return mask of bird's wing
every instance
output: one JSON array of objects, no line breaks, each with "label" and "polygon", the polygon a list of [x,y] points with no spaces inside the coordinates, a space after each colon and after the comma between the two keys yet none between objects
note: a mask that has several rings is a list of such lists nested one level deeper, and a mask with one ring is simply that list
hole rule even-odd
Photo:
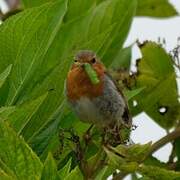
[{"label": "bird's wing", "polygon": [[128,128],[132,127],[132,118],[130,114],[128,104],[126,99],[122,91],[121,90],[118,86],[117,82],[114,80],[113,79],[111,75],[107,72],[105,73],[106,75],[106,77],[107,75],[114,84],[121,96],[123,97],[125,104],[124,112],[122,117],[124,122],[125,122],[125,124]]}]

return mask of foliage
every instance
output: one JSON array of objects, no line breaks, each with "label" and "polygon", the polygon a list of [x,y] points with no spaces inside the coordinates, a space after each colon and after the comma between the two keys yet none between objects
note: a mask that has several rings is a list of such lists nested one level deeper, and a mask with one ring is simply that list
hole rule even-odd
[{"label": "foliage", "polygon": [[[145,86],[146,87],[136,98],[138,104],[135,109],[135,113],[139,113],[142,109],[160,125],[166,128],[171,128],[176,122],[179,109],[178,94],[177,86],[176,81],[176,76],[171,59],[170,55],[166,54],[165,50],[158,45],[152,42],[146,42],[140,46],[141,52],[142,52],[143,58],[137,62],[138,70],[136,87],[141,87]],[[166,112],[162,114],[160,108],[165,108]],[[142,96],[147,97],[142,99]]]},{"label": "foliage", "polygon": [[138,0],[137,15],[140,16],[149,16],[162,18],[165,17],[169,17],[174,16],[178,14],[175,9],[168,1],[169,0],[145,0],[147,1],[142,0]]},{"label": "foliage", "polygon": [[[90,1],[78,0],[21,0],[22,11],[6,19],[0,26],[0,141],[0,179],[65,179],[65,180],[90,178],[95,179],[104,179],[113,174],[114,179],[121,178],[130,173],[136,178],[135,173],[140,173],[143,179],[180,179],[180,157],[179,142],[180,132],[179,127],[180,109],[174,64],[174,59],[160,45],[153,42],[138,43],[143,57],[137,62],[137,73],[130,74],[131,56],[132,46],[122,48],[127,36],[133,19],[135,15],[157,17],[170,17],[178,14],[166,0],[158,0],[157,3],[153,0],[94,0]],[[171,128],[176,129],[162,140],[154,143],[127,145],[122,144],[115,147],[101,144],[101,134],[95,126],[91,130],[92,136],[89,141],[86,132],[90,125],[82,123],[69,108],[65,100],[64,85],[68,70],[72,62],[74,54],[80,49],[89,49],[95,51],[112,73],[118,84],[123,89],[128,101],[132,115],[134,116],[144,111],[157,123],[167,131]],[[160,162],[151,156],[153,152],[170,141],[174,141],[174,149],[171,160],[166,164]],[[126,140],[130,132],[125,129],[121,134]],[[135,100],[138,106],[132,105]],[[165,108],[165,112],[161,112],[161,108]],[[177,163],[173,160],[177,156]],[[119,169],[119,174],[115,171]]]}]

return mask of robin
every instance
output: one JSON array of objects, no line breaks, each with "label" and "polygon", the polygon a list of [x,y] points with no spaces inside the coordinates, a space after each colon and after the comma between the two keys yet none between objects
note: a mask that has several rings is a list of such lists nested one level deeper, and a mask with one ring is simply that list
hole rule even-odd
[{"label": "robin", "polygon": [[[106,68],[94,52],[86,50],[81,50],[83,51],[78,52],[74,59],[74,63],[68,73],[66,83],[66,91],[68,101],[72,108],[79,118],[81,120],[95,125],[101,129],[110,131],[115,132],[119,131],[123,127],[130,128],[132,123],[127,104],[126,100],[124,96],[116,84],[108,74]],[[93,83],[85,70],[85,65],[87,63],[91,66],[96,73],[98,78],[98,83]]]}]

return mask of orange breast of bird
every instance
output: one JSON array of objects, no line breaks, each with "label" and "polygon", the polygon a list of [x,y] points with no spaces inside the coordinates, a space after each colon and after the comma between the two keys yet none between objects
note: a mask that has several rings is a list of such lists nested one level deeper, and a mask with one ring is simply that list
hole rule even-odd
[{"label": "orange breast of bird", "polygon": [[104,84],[103,79],[105,71],[105,67],[100,64],[97,64],[93,65],[94,70],[95,70],[100,81],[99,83],[95,85],[91,83],[91,82],[88,76],[83,67],[78,67],[80,66],[73,65],[68,74],[66,84],[67,96],[70,101],[75,101],[81,98],[82,97],[87,97],[91,99],[96,97],[102,95],[103,91],[103,86]]}]

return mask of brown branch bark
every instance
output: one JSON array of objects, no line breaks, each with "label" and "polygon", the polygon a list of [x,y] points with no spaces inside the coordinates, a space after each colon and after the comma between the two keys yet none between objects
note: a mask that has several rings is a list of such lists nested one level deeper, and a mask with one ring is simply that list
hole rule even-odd
[{"label": "brown branch bark", "polygon": [[174,131],[168,134],[153,144],[149,152],[148,151],[148,155],[153,153],[159,149],[166,144],[178,138],[180,138],[180,127],[178,128]]}]

